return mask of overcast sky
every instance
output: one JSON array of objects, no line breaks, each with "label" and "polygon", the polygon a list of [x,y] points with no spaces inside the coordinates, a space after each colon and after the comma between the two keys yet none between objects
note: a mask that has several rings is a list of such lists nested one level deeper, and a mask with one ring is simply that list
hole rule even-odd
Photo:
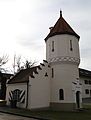
[{"label": "overcast sky", "polygon": [[42,62],[42,60],[46,58],[45,51],[45,43],[44,39],[47,35],[49,31],[49,27],[53,26],[55,24],[59,17],[59,12],[61,8],[63,15],[64,18],[76,32],[80,37],[80,50],[81,62],[80,67],[83,68],[91,70],[91,0],[0,0],[0,55],[7,54],[9,55],[9,61],[10,59],[9,65],[8,67],[13,64],[13,58],[14,54],[19,55],[28,59],[37,60],[35,61]]}]

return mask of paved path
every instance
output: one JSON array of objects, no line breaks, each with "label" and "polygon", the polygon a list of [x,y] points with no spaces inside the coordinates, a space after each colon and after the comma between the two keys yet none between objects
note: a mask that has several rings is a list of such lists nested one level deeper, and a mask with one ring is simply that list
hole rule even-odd
[{"label": "paved path", "polygon": [[0,113],[0,120],[38,120],[36,119],[30,118],[18,116],[17,115],[13,115],[4,113]]}]

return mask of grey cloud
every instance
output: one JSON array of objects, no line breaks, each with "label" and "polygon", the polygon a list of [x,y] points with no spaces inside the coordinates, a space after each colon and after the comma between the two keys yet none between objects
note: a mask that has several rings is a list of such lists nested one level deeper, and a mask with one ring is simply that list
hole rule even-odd
[{"label": "grey cloud", "polygon": [[81,57],[89,59],[87,58],[91,58],[91,48],[83,48],[85,49],[81,49],[81,55],[82,53]]}]

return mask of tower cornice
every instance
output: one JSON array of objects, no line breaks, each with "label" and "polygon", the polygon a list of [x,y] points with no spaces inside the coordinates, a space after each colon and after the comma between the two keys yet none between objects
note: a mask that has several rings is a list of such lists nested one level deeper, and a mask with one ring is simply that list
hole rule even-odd
[{"label": "tower cornice", "polygon": [[80,61],[80,59],[75,57],[63,56],[60,57],[52,58],[47,61],[50,63],[60,63],[58,62],[63,63],[71,63],[79,65]]}]

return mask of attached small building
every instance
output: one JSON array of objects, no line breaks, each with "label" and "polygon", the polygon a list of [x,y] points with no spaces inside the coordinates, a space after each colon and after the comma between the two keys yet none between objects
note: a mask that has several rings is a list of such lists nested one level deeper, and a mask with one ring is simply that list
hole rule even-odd
[{"label": "attached small building", "polygon": [[38,66],[27,69],[22,70],[18,73],[11,79],[10,80],[7,85],[7,94],[6,96],[7,104],[10,105],[10,101],[13,100],[17,100],[17,106],[21,108],[26,108],[30,109],[39,108],[49,107],[50,101],[50,83],[49,79],[50,77],[49,70],[49,66],[47,62],[46,61],[42,64],[39,65],[41,66]]}]

